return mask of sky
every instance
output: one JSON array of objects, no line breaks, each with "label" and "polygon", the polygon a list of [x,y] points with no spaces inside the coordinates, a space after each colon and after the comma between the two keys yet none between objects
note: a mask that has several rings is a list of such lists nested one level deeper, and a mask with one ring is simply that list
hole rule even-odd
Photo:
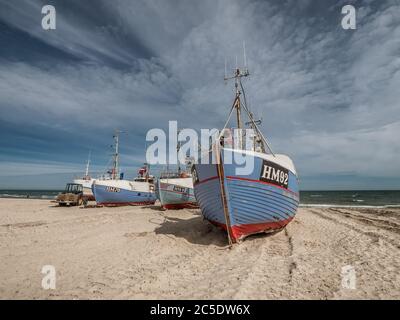
[{"label": "sky", "polygon": [[[121,135],[121,166],[127,177],[132,177],[145,160],[145,135],[150,128],[167,128],[169,120],[177,120],[180,127],[197,128],[223,128],[233,97],[233,84],[223,82],[225,58],[231,71],[237,58],[242,64],[242,47],[245,40],[250,77],[244,80],[248,102],[255,116],[263,120],[261,128],[276,153],[285,153],[293,159],[300,178],[300,188],[305,190],[368,189],[400,189],[400,0],[337,1],[299,0],[268,1],[250,0],[118,0],[56,1],[0,0],[0,189],[62,188],[73,176],[83,174],[90,149],[93,171],[99,172],[105,169],[110,158],[113,130],[117,128],[125,132]],[[43,30],[41,9],[46,3],[56,7],[56,30]],[[356,9],[356,30],[344,30],[341,25],[343,5],[352,4]]]}]

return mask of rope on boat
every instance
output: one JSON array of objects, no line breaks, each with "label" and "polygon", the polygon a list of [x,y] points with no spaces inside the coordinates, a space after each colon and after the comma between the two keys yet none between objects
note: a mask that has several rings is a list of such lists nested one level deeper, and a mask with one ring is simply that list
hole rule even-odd
[{"label": "rope on boat", "polygon": [[243,93],[244,101],[243,105],[245,110],[247,113],[250,120],[253,124],[257,131],[260,135],[267,147],[271,154],[275,157],[275,155],[270,145],[267,140],[259,129],[252,116],[247,106],[244,89],[240,77],[239,79],[239,83]]},{"label": "rope on boat", "polygon": [[[272,149],[269,143],[260,130],[254,120],[249,109],[248,109],[246,97],[244,89],[240,77],[238,82],[239,82],[241,90],[243,94],[243,100],[244,103],[242,104],[251,122],[265,144],[270,153],[275,157],[275,154]],[[218,143],[222,136],[229,122],[236,104],[236,102],[237,98],[236,97],[233,103],[227,120],[223,128],[218,136],[216,143]]]},{"label": "rope on boat", "polygon": [[233,111],[235,107],[236,102],[236,98],[233,103],[227,120],[224,126],[219,135],[217,140],[219,144],[219,141],[223,134],[225,129],[226,129],[226,125],[227,126],[232,115]]}]

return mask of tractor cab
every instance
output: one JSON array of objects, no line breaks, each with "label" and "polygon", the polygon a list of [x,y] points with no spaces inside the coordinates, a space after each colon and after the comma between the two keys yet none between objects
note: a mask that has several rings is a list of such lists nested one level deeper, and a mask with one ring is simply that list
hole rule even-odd
[{"label": "tractor cab", "polygon": [[56,201],[59,205],[60,206],[67,206],[65,205],[74,206],[78,206],[88,201],[84,198],[83,193],[83,187],[81,184],[69,183],[66,186],[64,191],[57,196]]},{"label": "tractor cab", "polygon": [[67,183],[67,184],[63,193],[67,193],[78,194],[83,193],[83,186],[80,184],[71,183]]}]

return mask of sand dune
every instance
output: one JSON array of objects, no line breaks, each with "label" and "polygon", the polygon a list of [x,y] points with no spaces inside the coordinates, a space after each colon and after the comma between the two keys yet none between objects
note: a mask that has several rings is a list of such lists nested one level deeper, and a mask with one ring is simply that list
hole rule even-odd
[{"label": "sand dune", "polygon": [[[301,208],[295,220],[284,230],[274,235],[260,235],[251,237],[230,249],[227,246],[226,234],[203,220],[198,210],[160,211],[157,206],[146,207],[94,208],[60,208],[47,201],[31,200],[0,199],[0,298],[33,299],[122,299],[154,298],[169,299],[328,299],[379,298],[400,299],[400,209]],[[57,275],[56,290],[44,290],[41,286],[43,265],[54,265]],[[356,289],[342,287],[342,267],[350,265],[354,268],[356,277]]]}]

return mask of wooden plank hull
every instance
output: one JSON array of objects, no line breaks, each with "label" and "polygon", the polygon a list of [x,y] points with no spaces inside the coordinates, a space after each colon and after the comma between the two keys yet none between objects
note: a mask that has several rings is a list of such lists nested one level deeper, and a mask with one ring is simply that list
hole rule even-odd
[{"label": "wooden plank hull", "polygon": [[223,163],[223,177],[218,176],[217,164],[194,164],[194,192],[204,217],[212,223],[221,227],[226,230],[227,225],[224,213],[221,191],[221,182],[222,180],[230,222],[230,231],[233,242],[239,241],[249,235],[262,232],[273,232],[284,228],[295,216],[299,203],[299,189],[297,175],[290,159],[281,155],[275,158],[256,153],[250,154],[254,162],[254,167],[251,173],[245,175],[237,174],[238,165],[234,163],[230,164]]}]

